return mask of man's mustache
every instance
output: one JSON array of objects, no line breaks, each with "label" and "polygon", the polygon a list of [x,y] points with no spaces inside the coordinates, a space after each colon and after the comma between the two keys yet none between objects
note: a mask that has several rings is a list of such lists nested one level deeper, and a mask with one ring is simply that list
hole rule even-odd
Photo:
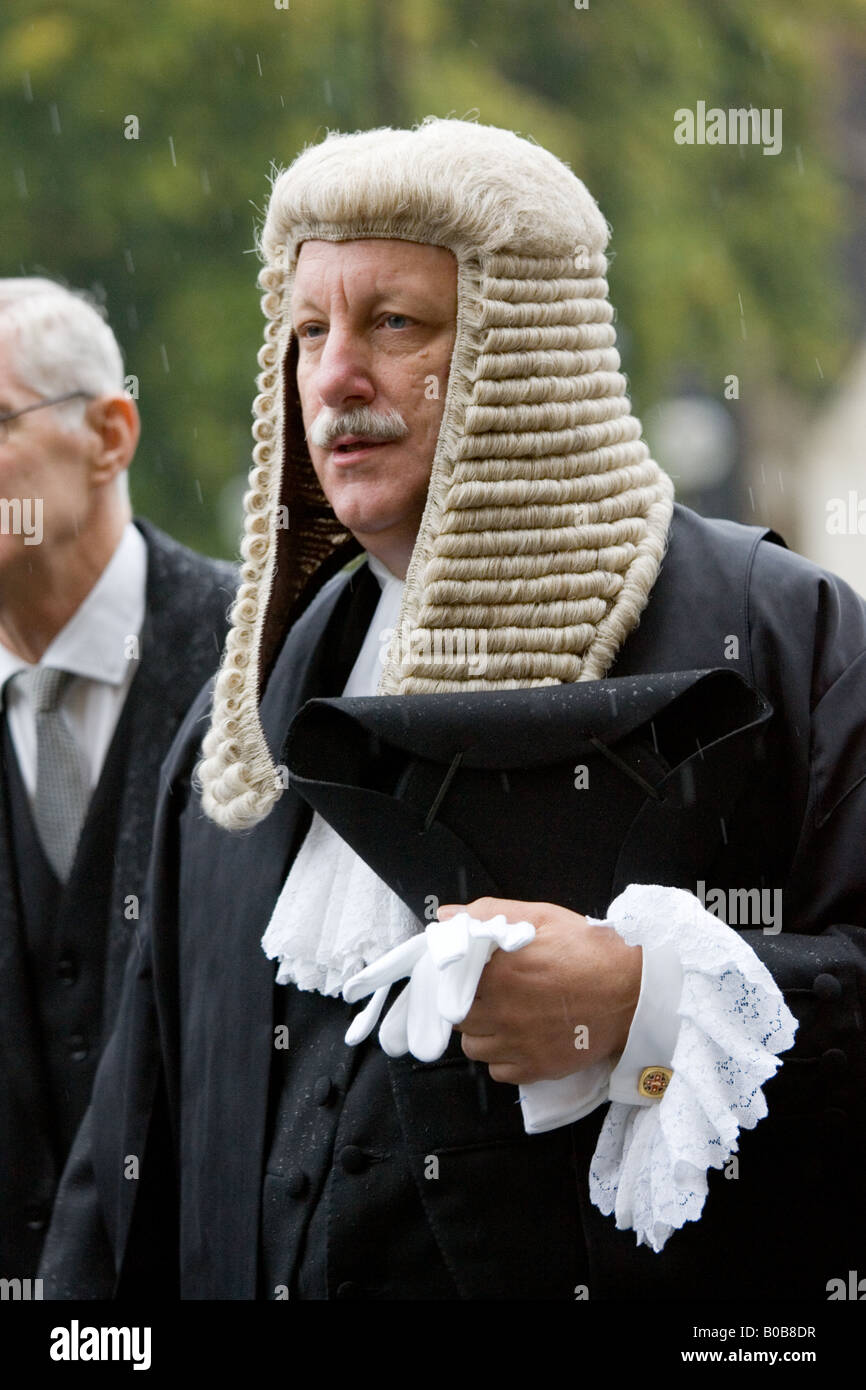
[{"label": "man's mustache", "polygon": [[328,448],[339,438],[350,435],[362,437],[373,442],[389,442],[403,438],[411,431],[400,413],[395,408],[379,415],[367,406],[360,406],[347,411],[337,412],[326,406],[321,410],[308,431],[308,440],[318,448]]}]

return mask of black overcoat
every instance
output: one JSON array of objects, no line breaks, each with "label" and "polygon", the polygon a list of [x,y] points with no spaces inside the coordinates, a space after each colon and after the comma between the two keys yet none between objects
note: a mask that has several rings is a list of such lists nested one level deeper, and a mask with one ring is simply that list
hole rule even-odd
[{"label": "black overcoat", "polygon": [[[73,1137],[86,1109],[100,1051],[114,1021],[127,957],[145,908],[144,891],[160,766],[195,695],[217,664],[236,582],[233,566],[194,554],[145,521],[136,522],[147,545],[146,601],[138,664],[88,812],[70,879],[60,891],[34,837],[28,847],[21,835],[22,808],[14,828],[12,814],[17,772],[5,730],[0,778],[0,1273],[9,1278],[27,1278],[35,1274],[56,1188]],[[36,939],[26,911],[33,902],[43,929]],[[54,895],[54,903],[39,902],[39,892]]]},{"label": "black overcoat", "polygon": [[[680,818],[669,823],[659,789],[667,764],[649,749],[617,755],[630,765],[621,784],[639,797],[630,816],[626,880],[653,881],[782,889],[785,917],[781,932],[746,926],[742,934],[774,975],[799,1023],[796,1043],[765,1090],[770,1115],[740,1137],[739,1174],[712,1172],[704,1215],[671,1237],[661,1255],[640,1247],[589,1203],[587,1175],[603,1112],[548,1135],[525,1136],[514,1089],[485,1080],[487,1103],[480,1103],[477,1071],[454,1042],[440,1064],[393,1060],[387,1065],[403,1138],[435,1242],[462,1298],[574,1297],[570,1288],[551,1293],[550,1270],[562,1256],[563,1233],[580,1244],[590,1298],[826,1297],[826,1283],[854,1268],[863,1251],[866,938],[866,606],[843,582],[788,551],[768,531],[703,519],[677,506],[667,556],[641,622],[622,649],[609,681],[581,689],[595,707],[604,743],[613,730],[604,708],[610,688],[646,690],[653,673],[722,672],[703,684],[730,697],[728,728],[679,751]],[[202,692],[168,758],[155,835],[151,920],[136,969],[130,966],[119,1021],[99,1070],[92,1103],[65,1175],[42,1270],[50,1297],[125,1296],[247,1299],[256,1297],[262,1186],[274,1037],[274,968],[258,944],[311,815],[299,787],[337,816],[355,795],[326,747],[319,758],[288,729],[305,701],[338,694],[370,617],[352,605],[358,577],[341,573],[325,583],[290,630],[263,697],[261,719],[275,759],[292,765],[297,775],[269,817],[251,833],[229,835],[206,820],[190,781],[209,698]],[[568,825],[553,787],[544,814],[497,856],[495,824],[485,870],[501,896],[530,898],[532,856],[545,866],[545,898],[585,911],[580,889],[604,841],[581,820],[567,864],[560,853]],[[375,833],[369,843],[379,868],[400,892],[399,833],[392,862]],[[391,805],[406,782],[392,766],[369,795]],[[449,1183],[424,1183],[424,1157],[448,1153]],[[449,888],[460,874],[460,841],[439,840]],[[692,804],[698,862],[680,856]],[[608,892],[622,886],[609,845]],[[701,778],[704,757],[721,748],[712,776]],[[552,836],[560,868],[550,871],[544,847]],[[447,731],[435,737],[443,767],[448,764]],[[574,765],[584,762],[585,741],[575,736]],[[314,733],[317,705],[300,715]],[[375,755],[356,779],[375,778]],[[457,719],[452,748],[466,747]],[[447,820],[449,792],[433,820]],[[469,855],[468,890],[479,884]]]}]

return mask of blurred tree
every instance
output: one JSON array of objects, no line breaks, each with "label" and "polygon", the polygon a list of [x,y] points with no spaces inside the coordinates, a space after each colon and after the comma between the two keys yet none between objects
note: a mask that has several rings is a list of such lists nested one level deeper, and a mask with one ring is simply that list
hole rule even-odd
[{"label": "blurred tree", "polygon": [[[787,0],[732,0],[722,9],[704,0],[623,0],[579,9],[569,0],[292,0],[282,9],[271,0],[191,0],[120,9],[112,0],[12,0],[0,18],[0,164],[7,172],[0,224],[0,274],[47,273],[91,290],[104,302],[138,383],[145,432],[132,483],[136,506],[182,539],[212,552],[229,553],[234,545],[220,529],[220,497],[249,466],[249,409],[261,332],[254,247],[271,171],[327,130],[410,123],[429,113],[467,115],[527,133],[565,159],[588,184],[613,227],[612,296],[620,311],[622,348],[639,403],[672,388],[686,369],[718,396],[727,373],[753,381],[765,375],[810,388],[836,370],[846,350],[845,299],[833,272],[843,203],[826,127],[833,96],[835,46],[862,42],[863,0],[834,0],[833,8],[792,13]],[[675,109],[717,105],[783,109],[783,150],[765,157],[759,148],[678,146],[673,140]]]}]

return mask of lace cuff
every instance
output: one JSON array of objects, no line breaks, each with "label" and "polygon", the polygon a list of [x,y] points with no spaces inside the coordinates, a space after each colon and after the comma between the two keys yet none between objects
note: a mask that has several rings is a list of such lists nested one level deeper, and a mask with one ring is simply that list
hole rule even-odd
[{"label": "lace cuff", "polygon": [[590,1168],[590,1199],[606,1216],[615,1213],[617,1229],[635,1229],[638,1242],[660,1252],[672,1231],[700,1217],[707,1192],[707,1168],[721,1168],[737,1149],[740,1126],[750,1130],[768,1113],[761,1087],[782,1064],[776,1055],[792,1046],[797,1025],[769,971],[738,934],[704,909],[697,898],[682,889],[653,885],[631,885],[611,904],[605,921],[630,945],[674,945],[684,971],[678,1013],[681,1022],[672,1061],[673,1076],[661,1100],[648,1107],[611,1102]]}]

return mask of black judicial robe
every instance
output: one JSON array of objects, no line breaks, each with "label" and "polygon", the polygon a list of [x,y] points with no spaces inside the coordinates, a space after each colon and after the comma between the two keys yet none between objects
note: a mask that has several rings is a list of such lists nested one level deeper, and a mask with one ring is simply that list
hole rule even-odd
[{"label": "black judicial robe", "polygon": [[[167,791],[158,808],[149,925],[63,1181],[41,1271],[51,1297],[294,1297],[573,1298],[581,1285],[591,1298],[826,1297],[827,1282],[857,1267],[864,1241],[866,920],[866,606],[844,583],[787,551],[766,531],[704,520],[677,506],[667,556],[639,627],[630,635],[607,682],[487,695],[494,733],[467,740],[456,696],[428,697],[444,711],[425,746],[413,713],[424,696],[391,702],[391,723],[381,701],[336,701],[376,603],[365,568],[327,582],[290,630],[263,697],[261,718],[275,758],[292,768],[291,784],[270,816],[251,832],[233,836],[208,823],[189,785],[209,696],[194,706],[166,764]],[[784,917],[777,935],[746,924],[743,935],[775,977],[799,1023],[796,1043],[765,1090],[770,1115],[740,1137],[738,1177],[712,1172],[705,1211],[654,1254],[589,1204],[587,1173],[604,1111],[546,1135],[525,1136],[514,1089],[462,1057],[457,1036],[439,1063],[384,1059],[374,1038],[355,1050],[341,1044],[347,1006],[278,986],[258,943],[309,822],[311,802],[321,807],[417,911],[438,886],[553,900],[592,913],[629,880],[783,891]],[[538,744],[552,743],[549,777],[593,757],[580,811],[552,781],[547,799],[525,719],[513,748],[503,742],[510,697],[527,698],[539,714]],[[505,783],[483,835],[469,823],[473,786],[500,775],[489,754],[494,737],[522,795],[509,803]],[[433,835],[434,855],[409,850],[419,831]],[[522,835],[508,834],[515,801],[525,813]],[[576,700],[574,743],[568,743],[568,700]],[[289,1048],[275,1048],[275,1029],[288,1023]],[[635,700],[653,715],[648,725],[632,719]],[[365,707],[379,732],[362,728]]]},{"label": "black judicial robe", "polygon": [[140,923],[160,765],[201,683],[216,666],[236,581],[232,566],[194,554],[145,521],[136,522],[147,545],[146,614],[139,642],[140,659],[88,810],[70,878],[61,886],[44,856],[35,828],[5,718],[0,718],[0,1275],[28,1279],[35,1274],[56,1188],[73,1139],[87,1107],[101,1047],[114,1022],[127,956]]}]

